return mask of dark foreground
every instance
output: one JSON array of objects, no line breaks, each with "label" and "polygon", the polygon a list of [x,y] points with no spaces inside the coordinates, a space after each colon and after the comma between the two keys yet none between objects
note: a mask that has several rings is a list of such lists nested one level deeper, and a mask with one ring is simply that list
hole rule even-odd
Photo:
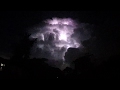
[{"label": "dark foreground", "polygon": [[46,59],[23,59],[17,60],[11,59],[13,60],[7,60],[0,58],[0,62],[2,66],[1,66],[2,68],[0,70],[0,79],[111,79],[111,78],[115,79],[119,79],[120,77],[120,71],[119,58],[116,56],[112,57],[108,60],[104,62],[103,62],[99,65],[94,65],[96,64],[92,63],[89,56],[85,56],[78,59],[74,62],[73,62],[75,65],[75,69],[67,68],[63,71],[62,71],[57,68],[50,67],[50,66],[43,61]]}]

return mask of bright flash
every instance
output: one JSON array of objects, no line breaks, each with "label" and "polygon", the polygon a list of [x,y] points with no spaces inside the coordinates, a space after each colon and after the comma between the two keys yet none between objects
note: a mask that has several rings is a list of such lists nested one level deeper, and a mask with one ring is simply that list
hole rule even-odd
[{"label": "bright flash", "polygon": [[67,41],[67,37],[66,33],[62,32],[61,33],[59,37],[59,40],[62,40]]},{"label": "bright flash", "polygon": [[[37,39],[36,47],[41,49],[43,50],[42,55],[43,53],[43,57],[50,59],[59,60],[63,60],[64,62],[65,58],[64,60],[65,52],[66,54],[68,48],[72,47],[73,48],[78,48],[80,45],[78,41],[74,38],[72,36],[74,33],[74,29],[76,29],[76,24],[75,26],[76,22],[75,21],[69,18],[59,19],[61,18],[55,18],[47,20],[44,22],[46,23],[45,26],[39,28],[37,33],[35,33],[30,36],[32,39],[35,38]],[[50,55],[46,57],[44,53],[44,52],[48,52]]]}]

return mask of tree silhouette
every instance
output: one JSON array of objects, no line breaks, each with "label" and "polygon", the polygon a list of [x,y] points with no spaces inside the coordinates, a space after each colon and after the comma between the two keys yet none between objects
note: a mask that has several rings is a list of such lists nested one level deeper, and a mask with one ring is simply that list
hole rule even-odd
[{"label": "tree silhouette", "polygon": [[24,34],[20,42],[15,46],[12,59],[18,59],[16,60],[23,59],[29,59],[30,53],[30,49],[32,46],[35,40],[31,41],[29,40],[29,36],[31,35],[25,34]]}]

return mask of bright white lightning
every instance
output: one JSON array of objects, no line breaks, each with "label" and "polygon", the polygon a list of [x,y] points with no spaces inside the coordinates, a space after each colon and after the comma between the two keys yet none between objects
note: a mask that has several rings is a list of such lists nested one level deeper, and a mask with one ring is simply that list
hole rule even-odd
[{"label": "bright white lightning", "polygon": [[67,37],[66,33],[62,32],[61,33],[59,37],[59,40],[62,40],[67,41]]},{"label": "bright white lightning", "polygon": [[36,38],[37,40],[36,47],[37,47],[43,50],[43,52],[49,52],[50,54],[50,56],[45,55],[47,56],[45,57],[44,55],[43,57],[54,60],[61,60],[65,61],[64,57],[66,52],[67,52],[67,49],[72,47],[73,48],[78,48],[80,45],[78,41],[74,38],[72,36],[74,33],[74,29],[78,28],[76,26],[76,22],[73,20],[69,18],[62,19],[58,18],[54,18],[52,19],[46,20],[45,23],[46,23],[45,26],[41,27],[40,28],[38,32],[31,35],[31,38]]}]

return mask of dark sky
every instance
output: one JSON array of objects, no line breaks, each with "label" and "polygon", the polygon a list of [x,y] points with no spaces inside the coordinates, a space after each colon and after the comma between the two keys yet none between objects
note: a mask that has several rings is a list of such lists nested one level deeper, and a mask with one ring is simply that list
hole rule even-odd
[{"label": "dark sky", "polygon": [[68,17],[79,20],[80,22],[87,23],[95,25],[94,26],[93,32],[94,34],[93,38],[88,41],[85,42],[85,46],[89,48],[90,53],[92,53],[98,57],[100,58],[105,57],[107,57],[111,55],[115,55],[120,53],[119,44],[120,28],[120,12],[116,11],[0,11],[0,56],[6,57],[10,56],[15,45],[20,42],[21,39],[26,30],[26,28],[28,28],[40,23],[41,21],[54,17],[61,17],[66,18]]}]

